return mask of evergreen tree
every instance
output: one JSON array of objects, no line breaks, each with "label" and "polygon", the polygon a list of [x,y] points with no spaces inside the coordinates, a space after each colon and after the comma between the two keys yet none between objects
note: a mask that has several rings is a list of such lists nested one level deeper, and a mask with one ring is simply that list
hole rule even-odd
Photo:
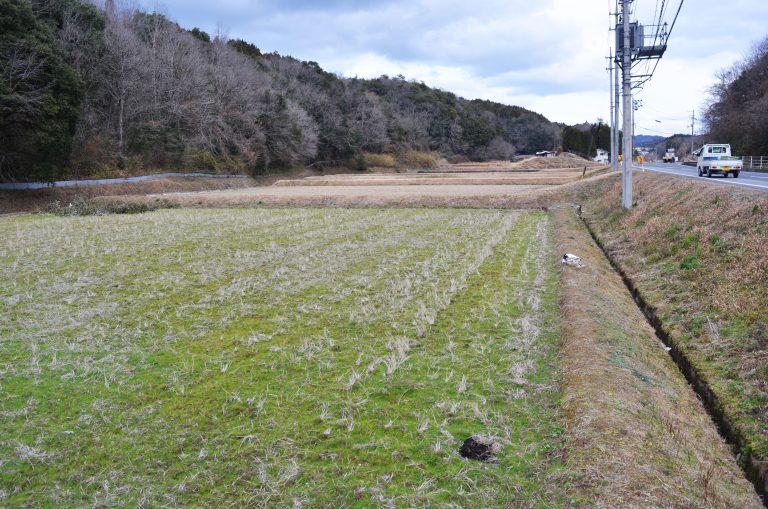
[{"label": "evergreen tree", "polygon": [[36,17],[29,0],[0,0],[0,180],[54,180],[67,164],[79,115],[81,98],[81,83],[74,71],[67,65],[57,49],[52,29]]}]

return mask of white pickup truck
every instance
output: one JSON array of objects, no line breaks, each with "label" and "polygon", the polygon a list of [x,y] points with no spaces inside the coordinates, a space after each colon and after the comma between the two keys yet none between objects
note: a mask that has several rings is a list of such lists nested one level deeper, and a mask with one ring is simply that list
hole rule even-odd
[{"label": "white pickup truck", "polygon": [[697,161],[698,175],[710,177],[714,174],[723,174],[726,178],[730,172],[737,179],[742,168],[743,164],[740,158],[732,156],[730,145],[726,144],[706,144],[700,149],[693,153],[698,157]]}]

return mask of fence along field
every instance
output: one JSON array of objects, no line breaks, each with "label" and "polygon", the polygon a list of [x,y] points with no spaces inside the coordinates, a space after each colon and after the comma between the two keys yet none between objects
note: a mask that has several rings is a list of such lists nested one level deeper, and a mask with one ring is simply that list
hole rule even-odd
[{"label": "fence along field", "polygon": [[[431,210],[249,210],[168,210],[133,216],[76,217],[20,216],[0,220],[0,260],[6,269],[0,277],[0,378],[3,431],[0,448],[0,505],[175,505],[324,506],[523,505],[553,507],[563,504],[567,480],[560,471],[559,386],[555,362],[558,342],[557,275],[552,268],[549,216],[539,212]],[[462,440],[475,434],[493,437],[503,446],[495,463],[468,461],[456,453]]]}]

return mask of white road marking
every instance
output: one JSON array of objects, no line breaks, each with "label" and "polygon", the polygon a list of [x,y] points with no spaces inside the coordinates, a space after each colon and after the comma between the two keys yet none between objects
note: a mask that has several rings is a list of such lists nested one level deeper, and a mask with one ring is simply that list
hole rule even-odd
[{"label": "white road marking", "polygon": [[[754,184],[739,182],[735,182],[733,178],[733,180],[718,179],[717,181],[710,181],[711,183],[718,182],[725,184],[748,187],[752,187],[762,189],[768,189],[768,184],[763,185],[759,184]],[[691,178],[700,178],[695,174],[681,173],[679,169],[677,172],[673,171],[664,170],[654,167],[650,167],[645,168],[652,171]],[[642,168],[635,166],[634,168],[638,170],[642,170]]]}]

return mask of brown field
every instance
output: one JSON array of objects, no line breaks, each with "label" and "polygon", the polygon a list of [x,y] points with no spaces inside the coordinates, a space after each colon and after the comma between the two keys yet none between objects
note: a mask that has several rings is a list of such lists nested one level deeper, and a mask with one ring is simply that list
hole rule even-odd
[{"label": "brown field", "polygon": [[413,170],[397,174],[390,171],[361,174],[318,175],[301,178],[280,180],[275,182],[274,186],[392,186],[415,185],[431,186],[438,185],[516,185],[520,186],[541,185],[554,186],[578,181],[604,172],[606,167],[595,162],[567,157],[547,158],[535,157],[518,162],[470,163],[451,165],[442,165],[434,169],[424,170]]},{"label": "brown field", "polygon": [[475,163],[442,164],[435,170],[427,170],[430,171],[471,171],[480,172],[500,170],[506,170],[511,171],[516,170],[520,171],[533,169],[538,170],[567,169],[577,168],[582,170],[585,166],[589,168],[604,166],[599,163],[589,160],[584,159],[579,156],[566,153],[556,157],[529,157],[517,162],[502,161]]},{"label": "brown field", "polygon": [[[62,187],[39,190],[16,190],[10,191],[0,190],[0,214],[24,212],[37,210],[50,203],[58,201],[63,204],[67,204],[79,199],[88,199],[100,196],[131,196],[155,193],[184,192],[252,187],[264,182],[270,182],[270,179],[260,180],[247,177],[239,178],[196,178],[176,177],[145,182],[116,184],[97,186]],[[276,179],[272,178],[271,183]]]},{"label": "brown field", "polygon": [[[574,169],[513,173],[484,173],[478,172],[460,173],[398,174],[400,175],[384,174],[341,176],[341,175],[277,181],[274,185],[278,187],[295,186],[303,187],[312,186],[391,186],[418,185],[426,186],[447,185],[467,185],[471,186],[486,185],[561,185],[582,180],[582,169]],[[585,177],[589,177],[603,170],[601,169],[587,170]]]},{"label": "brown field", "polygon": [[[489,173],[490,169],[519,163],[479,163],[473,165],[485,171],[466,174],[444,173],[382,173],[311,175],[295,179],[276,181],[273,185],[238,189],[197,192],[152,194],[120,197],[118,201],[145,202],[164,200],[183,207],[245,207],[249,206],[270,207],[423,207],[473,208],[537,208],[544,207],[570,188],[585,179],[597,178],[607,170],[604,166],[590,165],[585,174],[583,167],[544,169],[516,174]],[[100,198],[97,202],[114,201],[114,198]],[[557,158],[535,158],[536,161],[548,159],[557,162]],[[574,159],[564,158],[572,166]],[[455,165],[442,167],[450,171]]]},{"label": "brown field", "polygon": [[[604,172],[604,167],[592,162],[569,155],[555,158],[534,157],[518,162],[469,163],[453,165],[445,164],[433,170],[410,170],[405,173],[398,173],[393,169],[381,168],[350,173],[348,168],[327,167],[323,171],[306,169],[256,177],[228,178],[180,177],[137,183],[54,188],[41,190],[9,191],[0,190],[0,214],[36,211],[55,201],[65,205],[77,200],[101,197],[126,197],[119,200],[132,202],[156,199],[143,196],[173,193],[197,193],[195,200],[178,194],[169,200],[185,206],[243,206],[251,204],[270,206],[398,206],[410,206],[485,207],[510,207],[510,196],[522,197],[545,186],[555,186],[579,181],[586,165],[588,177]],[[337,190],[287,192],[275,190],[272,186],[279,181],[278,187],[289,186],[307,187],[326,186],[368,186],[353,192]],[[375,188],[384,185],[404,186],[417,185],[415,190],[407,190],[391,187],[386,192]],[[430,184],[449,186],[436,196],[433,189],[417,187]],[[230,194],[204,193],[229,189],[246,190],[243,195],[237,191]],[[459,188],[479,184],[493,186],[489,189]],[[474,175],[461,175],[453,172],[470,172]]]},{"label": "brown field", "polygon": [[270,207],[380,207],[386,206],[409,207],[488,208],[511,208],[516,198],[528,200],[539,190],[546,190],[549,186],[498,185],[492,186],[454,185],[439,186],[439,192],[434,192],[434,186],[300,186],[261,187],[222,191],[126,196],[116,198],[104,197],[96,201],[101,202],[109,201],[150,202],[161,199],[185,207],[245,207],[249,206]]}]

